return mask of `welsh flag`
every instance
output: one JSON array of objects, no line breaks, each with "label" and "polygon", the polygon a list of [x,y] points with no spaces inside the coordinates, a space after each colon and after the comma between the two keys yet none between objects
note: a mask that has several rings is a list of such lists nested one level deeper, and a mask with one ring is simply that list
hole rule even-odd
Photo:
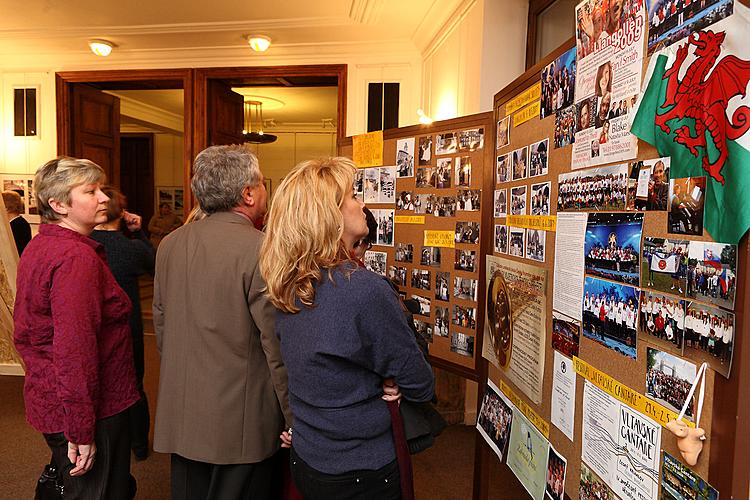
[{"label": "welsh flag", "polygon": [[652,271],[666,273],[677,273],[679,261],[679,256],[674,254],[667,256],[661,255],[657,253],[652,254],[651,267]]},{"label": "welsh flag", "polygon": [[734,14],[719,22],[652,56],[646,78],[646,89],[638,105],[631,130],[633,134],[656,147],[660,156],[672,157],[670,176],[674,178],[707,176],[707,189],[704,204],[704,227],[716,241],[736,244],[750,227],[750,99],[747,92],[750,79],[750,45],[747,34],[750,30],[750,9],[735,1]]}]

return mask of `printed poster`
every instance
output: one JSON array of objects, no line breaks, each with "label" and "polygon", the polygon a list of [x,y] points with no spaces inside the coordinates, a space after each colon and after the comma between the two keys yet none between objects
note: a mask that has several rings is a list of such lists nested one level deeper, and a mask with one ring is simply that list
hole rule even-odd
[{"label": "printed poster", "polygon": [[661,455],[661,426],[643,414],[622,403],[586,380],[584,385],[582,439],[582,458],[597,475],[619,496],[625,500],[654,500],[658,499],[659,470]]},{"label": "printed poster", "polygon": [[582,319],[581,304],[583,299],[584,253],[581,243],[585,238],[587,222],[587,213],[558,213],[555,249],[553,308],[579,321]]},{"label": "printed poster", "polygon": [[589,116],[594,118],[581,125],[576,133],[572,154],[572,169],[631,159],[637,155],[637,138],[630,133],[629,115],[640,92],[646,13],[643,2],[626,2],[622,0],[611,0],[603,5],[595,0],[584,0],[576,6],[577,74],[575,85],[575,101],[580,108],[587,107]]},{"label": "printed poster", "polygon": [[550,416],[551,423],[560,429],[572,442],[574,434],[575,408],[576,375],[572,360],[564,356],[560,352],[554,351],[554,358],[551,418]]},{"label": "printed poster", "polygon": [[527,418],[524,414],[513,406],[513,413],[508,452],[507,463],[510,468],[534,500],[543,498],[545,491],[549,442]]},{"label": "printed poster", "polygon": [[536,404],[541,403],[545,350],[546,304],[546,269],[498,257],[487,255],[486,277],[488,285],[488,303],[482,355],[493,364],[503,370],[508,378]]}]

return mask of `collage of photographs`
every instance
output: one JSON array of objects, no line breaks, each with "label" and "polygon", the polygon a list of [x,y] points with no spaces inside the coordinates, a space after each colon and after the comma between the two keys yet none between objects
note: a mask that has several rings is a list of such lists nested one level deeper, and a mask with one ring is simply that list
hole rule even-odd
[{"label": "collage of photographs", "polygon": [[[413,312],[417,331],[431,344],[437,336],[446,338],[450,352],[460,356],[473,358],[477,319],[480,225],[476,216],[467,216],[468,220],[462,220],[462,213],[478,213],[481,208],[482,165],[473,165],[471,153],[484,148],[484,128],[475,128],[425,136],[404,138],[396,141],[395,166],[359,169],[355,193],[367,204],[388,204],[389,208],[371,208],[379,227],[375,247],[365,253],[365,264],[367,268],[389,279],[398,289],[406,305]],[[446,220],[451,220],[450,248],[444,240],[427,245],[428,222],[417,238],[412,239],[395,229],[398,224],[398,216],[412,216],[435,217],[443,226]],[[378,246],[393,247],[394,265],[388,265],[388,252],[380,250]]]}]

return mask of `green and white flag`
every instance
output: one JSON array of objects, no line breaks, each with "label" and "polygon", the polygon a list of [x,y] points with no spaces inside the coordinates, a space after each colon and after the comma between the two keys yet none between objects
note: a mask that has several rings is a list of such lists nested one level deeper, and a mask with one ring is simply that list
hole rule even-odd
[{"label": "green and white flag", "polygon": [[717,242],[738,243],[750,226],[750,98],[747,91],[750,74],[750,9],[736,1],[733,15],[701,31],[694,33],[682,42],[653,55],[646,76],[646,88],[638,105],[631,130],[634,135],[656,147],[660,156],[671,156],[671,178],[707,176],[704,227]]}]

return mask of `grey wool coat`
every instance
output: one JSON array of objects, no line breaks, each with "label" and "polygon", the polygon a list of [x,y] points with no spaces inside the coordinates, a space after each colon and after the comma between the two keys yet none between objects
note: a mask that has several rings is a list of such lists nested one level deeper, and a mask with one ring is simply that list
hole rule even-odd
[{"label": "grey wool coat", "polygon": [[232,212],[220,212],[179,228],[164,239],[157,252],[153,307],[154,323],[161,360],[159,391],[155,423],[154,448],[158,452],[178,454],[188,459],[215,464],[257,463],[274,454],[280,446],[279,434],[292,420],[287,398],[287,376],[274,330],[275,309],[264,295],[265,283],[258,268],[258,258],[263,236],[248,219]]}]

